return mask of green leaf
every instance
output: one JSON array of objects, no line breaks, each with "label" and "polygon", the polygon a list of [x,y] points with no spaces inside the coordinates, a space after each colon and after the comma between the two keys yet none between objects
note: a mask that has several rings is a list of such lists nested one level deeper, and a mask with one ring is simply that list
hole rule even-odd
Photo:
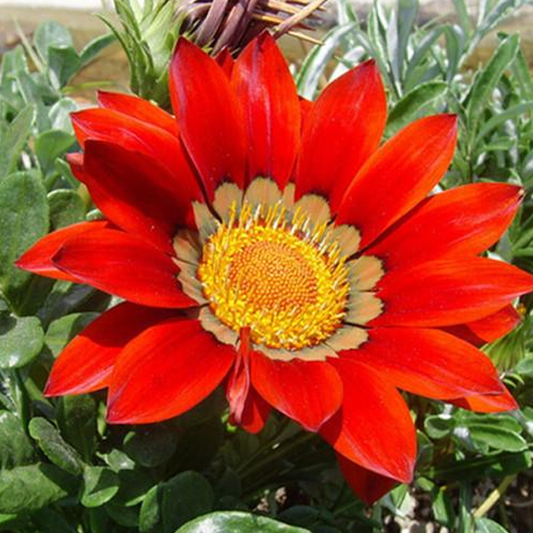
[{"label": "green leaf", "polygon": [[517,79],[521,87],[523,99],[529,100],[533,100],[533,77],[523,52],[520,48],[519,50],[512,67],[513,74]]},{"label": "green leaf", "polygon": [[52,47],[64,47],[69,48],[73,47],[73,42],[72,37],[67,28],[58,23],[49,21],[39,24],[34,33],[33,42],[36,49],[43,63],[49,63],[49,49]]},{"label": "green leaf", "polygon": [[75,49],[71,47],[59,46],[53,46],[49,48],[48,53],[49,57],[48,64],[50,70],[49,75],[52,86],[58,89],[63,88],[68,82],[78,71],[81,67],[81,61]]},{"label": "green leaf", "polygon": [[75,142],[75,137],[70,133],[60,130],[50,130],[40,133],[35,140],[35,151],[43,174],[47,175],[54,170],[54,164],[56,159],[64,155]]},{"label": "green leaf", "polygon": [[66,395],[61,400],[58,416],[58,424],[64,439],[78,451],[86,462],[90,462],[96,446],[97,430],[97,408],[95,400],[90,395]]},{"label": "green leaf", "polygon": [[297,76],[296,81],[299,93],[304,97],[312,99],[316,92],[320,78],[324,73],[325,66],[328,62],[347,35],[356,30],[357,24],[353,23],[348,23],[342,26],[334,28],[327,33],[323,39],[324,44],[320,46],[315,46],[306,58]]},{"label": "green leaf", "polygon": [[17,304],[16,299],[21,296],[21,291],[32,275],[16,268],[13,263],[24,252],[41,237],[47,233],[49,225],[49,210],[44,187],[38,173],[22,172],[11,175],[0,183],[0,288],[3,293],[12,304]]},{"label": "green leaf", "polygon": [[146,494],[140,510],[139,525],[141,533],[173,533],[182,525],[192,519],[211,511],[213,507],[214,495],[211,486],[203,476],[193,471],[188,471],[179,474],[173,478],[154,487]]},{"label": "green leaf", "polygon": [[0,411],[0,468],[10,469],[15,467],[29,464],[33,462],[34,456],[32,445],[23,428],[21,420],[13,414],[7,411]]},{"label": "green leaf", "polygon": [[56,358],[64,348],[71,340],[91,323],[94,319],[98,317],[98,313],[86,312],[88,313],[76,313],[70,314],[52,322],[47,331],[45,337],[45,342]]},{"label": "green leaf", "polygon": [[139,533],[162,533],[161,506],[161,490],[160,486],[156,486],[148,491],[142,503],[139,516]]},{"label": "green leaf", "polygon": [[49,117],[52,130],[62,130],[68,133],[73,133],[73,130],[70,117],[71,113],[77,110],[77,105],[75,101],[70,98],[62,98],[55,103],[49,110]]},{"label": "green leaf", "polygon": [[116,41],[116,36],[112,33],[108,33],[97,37],[90,41],[82,50],[80,54],[81,65],[85,66],[97,57],[100,53],[105,48]]},{"label": "green leaf", "polygon": [[84,506],[89,508],[98,507],[110,501],[117,493],[119,489],[119,477],[111,470],[104,467],[99,467],[91,466],[85,468],[83,475],[83,480],[81,502]]},{"label": "green leaf", "polygon": [[466,481],[480,479],[491,476],[497,477],[508,476],[527,469],[531,467],[532,461],[531,453],[528,450],[523,452],[515,453],[506,452],[487,456],[466,459],[447,464],[443,464],[430,470],[431,477],[449,480],[455,480],[460,479]]},{"label": "green leaf", "polygon": [[514,119],[523,115],[533,109],[533,101],[531,102],[524,102],[503,111],[495,115],[487,121],[483,123],[477,136],[477,142],[481,142],[482,138],[491,132],[506,121]]},{"label": "green leaf", "polygon": [[9,125],[1,137],[0,164],[0,180],[7,176],[16,170],[18,161],[23,148],[30,135],[35,116],[35,111],[33,105],[29,105],[20,111],[14,120]]},{"label": "green leaf", "polygon": [[44,343],[44,334],[39,319],[35,317],[28,317],[18,318],[3,313],[0,317],[0,368],[18,368],[26,365],[39,354]]},{"label": "green leaf", "polygon": [[[469,424],[467,428],[468,433],[473,442],[477,445],[486,445],[493,449],[501,451],[516,452],[522,451],[527,449],[527,444],[525,440],[522,436],[515,432],[497,425],[497,420],[493,425],[485,424]],[[459,426],[456,431],[461,430]]]},{"label": "green leaf", "polygon": [[179,529],[176,533],[229,533],[309,533],[309,530],[287,525],[269,518],[242,512],[231,511],[229,512],[216,512],[199,518],[188,523]]},{"label": "green leaf", "polygon": [[397,57],[398,69],[400,74],[403,72],[404,62],[407,56],[407,48],[409,39],[412,35],[415,22],[418,14],[419,6],[419,0],[398,0],[398,34]]},{"label": "green leaf", "polygon": [[486,518],[482,518],[476,522],[475,533],[509,533],[507,530],[493,520]]},{"label": "green leaf", "polygon": [[174,431],[167,427],[163,426],[153,426],[151,427],[141,427],[129,433],[126,437],[124,443],[124,451],[139,465],[150,468],[162,464],[171,458],[177,447],[177,437]]},{"label": "green leaf", "polygon": [[49,193],[48,198],[50,209],[50,219],[51,225],[54,230],[58,229],[83,221],[85,217],[85,203],[77,192],[73,190],[62,189],[53,191]]},{"label": "green leaf", "polygon": [[388,122],[387,126],[389,134],[392,135],[415,119],[421,117],[428,108],[435,100],[444,95],[449,86],[444,82],[438,81],[431,81],[418,86],[403,97],[393,108],[388,118]]},{"label": "green leaf", "polygon": [[450,434],[453,430],[456,424],[455,419],[451,415],[447,414],[441,414],[439,415],[433,415],[427,416],[424,422],[424,425],[427,433],[431,438],[438,439],[442,438]]},{"label": "green leaf", "polygon": [[68,517],[62,513],[52,508],[44,508],[32,514],[32,521],[38,528],[39,533],[77,533],[74,525],[69,523]]},{"label": "green leaf", "polygon": [[183,524],[192,519],[209,512],[212,510],[214,499],[213,491],[210,484],[202,475],[193,471],[187,471],[179,474],[162,485],[162,511],[163,533],[173,533]]},{"label": "green leaf", "polygon": [[467,114],[471,123],[475,124],[480,120],[481,114],[488,100],[491,96],[506,69],[511,65],[519,49],[519,35],[512,35],[503,39],[491,59],[483,69],[475,78],[472,86],[467,105]]},{"label": "green leaf", "polygon": [[472,24],[465,1],[466,0],[453,0],[459,22],[465,34],[470,34],[472,30]]},{"label": "green leaf", "polygon": [[70,479],[66,478],[62,472],[52,465],[42,464],[36,464],[27,466],[20,466],[13,469],[0,471],[0,513],[16,513],[36,511],[64,498],[68,494],[70,487]]},{"label": "green leaf", "polygon": [[63,440],[57,428],[45,419],[41,417],[36,417],[31,420],[29,426],[29,433],[37,442],[40,448],[50,461],[63,470],[71,474],[76,475],[81,474],[84,466],[80,456],[76,450]]}]

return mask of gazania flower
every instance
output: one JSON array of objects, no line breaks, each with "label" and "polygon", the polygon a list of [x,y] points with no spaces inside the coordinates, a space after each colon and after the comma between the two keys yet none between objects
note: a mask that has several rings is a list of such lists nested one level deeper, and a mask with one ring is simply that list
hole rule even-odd
[{"label": "gazania flower", "polygon": [[482,411],[514,409],[516,403],[504,388],[491,362],[474,344],[495,339],[513,328],[518,320],[511,301],[533,289],[533,277],[510,265],[480,256],[509,226],[523,194],[519,187],[483,182],[427,197],[450,165],[456,141],[456,117],[444,114],[418,120],[380,146],[386,119],[386,98],[375,63],[366,62],[330,84],[315,103],[300,101],[287,66],[272,38],[264,34],[248,45],[234,64],[226,55],[222,66],[185,39],[179,41],[170,69],[170,89],[176,118],[137,97],[100,93],[101,108],[74,113],[73,121],[83,152],[70,158],[73,171],[87,187],[106,220],[77,224],[44,237],[19,260],[18,266],[38,274],[87,284],[126,300],[99,317],[67,346],[55,363],[45,390],[48,396],[83,393],[108,388],[108,422],[124,424],[152,423],[185,413],[223,383],[233,421],[252,432],[260,431],[272,407],[329,441],[338,454],[348,481],[365,501],[375,500],[395,483],[412,479],[416,450],[415,433],[410,413],[398,389]]}]

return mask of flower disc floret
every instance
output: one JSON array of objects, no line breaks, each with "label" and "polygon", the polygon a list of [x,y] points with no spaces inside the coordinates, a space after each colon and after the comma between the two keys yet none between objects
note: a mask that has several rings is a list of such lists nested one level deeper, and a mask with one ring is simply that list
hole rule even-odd
[{"label": "flower disc floret", "polygon": [[205,244],[198,274],[213,313],[227,326],[236,331],[249,327],[252,341],[257,344],[279,349],[295,350],[316,345],[324,341],[341,326],[349,293],[348,276],[345,262],[336,243],[331,243],[325,225],[311,229],[309,220],[299,210],[290,216],[280,204],[269,207],[259,206],[253,208],[246,202],[238,214],[234,205],[228,222],[221,225]]}]

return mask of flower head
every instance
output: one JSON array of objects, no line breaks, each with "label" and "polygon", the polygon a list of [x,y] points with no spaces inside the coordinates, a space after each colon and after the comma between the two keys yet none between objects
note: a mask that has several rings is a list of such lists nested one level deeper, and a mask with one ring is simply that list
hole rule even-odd
[{"label": "flower head", "polygon": [[533,288],[533,277],[510,265],[479,256],[507,229],[521,201],[520,187],[481,182],[427,197],[451,164],[456,140],[456,117],[444,114],[418,120],[380,146],[386,119],[386,99],[376,64],[367,61],[330,84],[314,104],[298,98],[290,72],[272,38],[264,33],[248,45],[235,63],[226,56],[221,65],[185,39],[179,41],[170,70],[170,89],[175,117],[134,96],[100,93],[101,108],[74,113],[73,122],[83,153],[71,156],[72,171],[87,187],[106,220],[77,224],[44,237],[17,262],[20,267],[42,275],[88,284],[126,300],[99,317],[67,346],[55,363],[45,391],[49,396],[84,393],[108,387],[108,420],[112,423],[150,423],[176,416],[192,408],[223,382],[233,421],[254,432],[261,429],[272,407],[325,438],[339,454],[341,466],[352,487],[367,501],[375,499],[397,482],[411,480],[417,448],[411,415],[398,389],[481,411],[507,410],[516,407],[489,359],[474,345],[501,337],[516,325],[519,318],[510,303]]}]

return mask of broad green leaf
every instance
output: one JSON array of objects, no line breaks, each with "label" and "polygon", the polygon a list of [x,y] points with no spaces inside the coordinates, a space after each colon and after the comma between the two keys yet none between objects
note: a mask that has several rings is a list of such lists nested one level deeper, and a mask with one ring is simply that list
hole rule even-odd
[{"label": "broad green leaf", "polygon": [[50,209],[50,221],[51,225],[54,230],[58,229],[83,221],[85,217],[85,203],[76,191],[67,189],[61,189],[50,192],[48,198]]},{"label": "broad green leaf", "polygon": [[68,494],[72,484],[70,479],[54,466],[46,464],[36,464],[16,467],[11,470],[0,470],[0,513],[19,513],[36,511],[62,499]]},{"label": "broad green leaf", "polygon": [[44,334],[39,319],[35,317],[26,317],[18,318],[5,314],[0,314],[0,368],[17,368],[25,366],[40,353],[44,342]]},{"label": "broad green leaf", "polygon": [[34,45],[43,63],[48,63],[49,59],[49,49],[52,47],[58,47],[73,48],[73,42],[72,37],[68,29],[58,23],[51,21],[39,24],[35,31],[33,38]]},{"label": "broad green leaf", "polygon": [[29,426],[29,433],[37,442],[42,451],[50,461],[63,470],[71,474],[77,475],[82,473],[84,465],[77,451],[64,441],[57,428],[45,419],[41,417],[36,417],[31,420]]},{"label": "broad green leaf", "polygon": [[108,46],[116,41],[116,37],[113,33],[109,33],[97,37],[90,41],[82,50],[80,54],[81,65],[85,66],[93,60]]},{"label": "broad green leaf", "polygon": [[425,429],[428,434],[431,438],[438,439],[442,438],[450,434],[453,430],[456,424],[455,419],[451,415],[447,414],[442,414],[440,415],[431,415],[427,416],[424,422]]},{"label": "broad green leaf", "polygon": [[453,504],[449,495],[444,488],[438,488],[436,494],[432,494],[432,507],[436,520],[441,524],[449,528],[452,528],[456,519],[456,515]]},{"label": "broad green leaf", "polygon": [[89,508],[101,506],[111,500],[117,493],[119,489],[119,477],[111,470],[104,467],[99,467],[91,466],[85,468],[83,475],[83,480],[81,500],[82,505]]},{"label": "broad green leaf", "polygon": [[269,518],[249,513],[232,511],[228,512],[216,512],[199,518],[188,523],[179,529],[176,533],[240,533],[310,533],[309,530],[287,525]]},{"label": "broad green leaf", "polygon": [[0,411],[0,468],[4,469],[8,469],[29,464],[33,462],[34,454],[32,445],[23,428],[21,420],[13,414],[7,411]]},{"label": "broad green leaf", "polygon": [[57,89],[63,88],[68,82],[78,71],[81,67],[81,61],[75,49],[71,47],[59,46],[53,46],[49,48],[48,54],[49,56],[48,63],[50,80],[53,87]]},{"label": "broad green leaf", "polygon": [[16,170],[18,161],[23,148],[30,135],[35,116],[35,111],[33,105],[28,105],[23,109],[9,125],[2,136],[0,154],[0,180],[1,180]]},{"label": "broad green leaf", "polygon": [[428,108],[435,100],[444,95],[449,86],[444,82],[438,81],[431,81],[418,86],[403,97],[394,107],[389,115],[387,125],[389,134],[392,135],[415,119],[424,115]]},{"label": "broad green leaf", "polygon": [[12,304],[17,304],[16,299],[21,297],[21,291],[32,275],[15,267],[13,262],[41,237],[47,233],[49,225],[49,210],[45,190],[40,177],[37,173],[21,172],[12,175],[0,182],[0,288],[3,293]]},{"label": "broad green leaf", "polygon": [[43,174],[47,175],[54,170],[54,165],[56,158],[63,156],[75,142],[75,137],[70,133],[60,130],[50,130],[40,133],[35,140],[35,152],[38,158],[41,169]]},{"label": "broad green leaf", "polygon": [[188,471],[179,474],[173,478],[154,487],[146,495],[140,510],[139,525],[141,533],[174,533],[180,526],[197,517],[212,511],[214,499],[212,488],[205,478],[197,472]]},{"label": "broad green leaf", "polygon": [[528,378],[533,378],[533,357],[527,357],[519,362],[516,367],[516,372],[521,375]]},{"label": "broad green leaf", "polygon": [[154,467],[164,463],[172,457],[177,447],[177,437],[175,432],[172,428],[161,426],[143,427],[138,428],[127,435],[124,441],[124,451],[138,464],[144,467]]},{"label": "broad green leaf", "polygon": [[58,418],[58,422],[63,438],[78,451],[86,462],[90,461],[93,455],[96,445],[97,431],[97,406],[95,400],[90,395],[69,395],[62,397],[59,409]]},{"label": "broad green leaf", "polygon": [[74,524],[68,522],[72,522],[72,520],[62,512],[49,507],[48,508],[44,508],[32,514],[31,520],[38,528],[39,533],[77,533]]},{"label": "broad green leaf", "polygon": [[55,321],[49,326],[45,336],[45,342],[56,358],[67,344],[96,318],[99,317],[97,313],[88,313],[76,313],[67,315]]},{"label": "broad green leaf", "polygon": [[143,500],[140,510],[139,519],[139,533],[162,533],[163,529],[162,528],[161,503],[161,489],[159,485],[154,487],[148,492]]},{"label": "broad green leaf", "polygon": [[201,474],[191,471],[187,471],[179,474],[170,480],[164,483],[162,487],[162,513],[163,533],[173,533],[182,525],[188,521],[201,515],[208,513],[212,510],[214,499],[213,491],[208,481]]},{"label": "broad green leaf", "polygon": [[519,35],[511,35],[502,40],[496,51],[488,63],[479,74],[475,77],[467,103],[467,114],[472,124],[476,124],[480,119],[482,111],[501,78],[504,72],[512,63],[519,49]]},{"label": "broad green leaf", "polygon": [[516,452],[522,451],[527,449],[527,444],[524,438],[519,434],[515,432],[497,425],[497,420],[494,425],[482,424],[469,424],[467,429],[470,437],[475,444],[480,445],[486,445],[490,448],[501,451]]},{"label": "broad green leaf", "polygon": [[73,133],[73,130],[70,117],[71,113],[77,110],[77,105],[75,101],[70,98],[62,98],[55,103],[50,109],[49,116],[52,130],[62,130],[68,133]]},{"label": "broad green leaf", "polygon": [[487,518],[483,518],[475,522],[476,524],[475,533],[509,533],[507,529],[503,528],[499,523]]}]

